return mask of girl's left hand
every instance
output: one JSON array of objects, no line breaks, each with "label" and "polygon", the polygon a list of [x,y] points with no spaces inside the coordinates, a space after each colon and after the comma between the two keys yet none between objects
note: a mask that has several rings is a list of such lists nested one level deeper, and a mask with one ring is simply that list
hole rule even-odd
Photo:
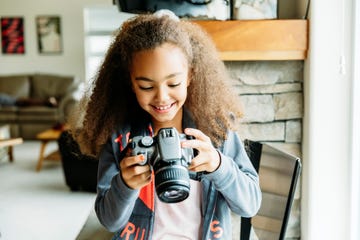
[{"label": "girl's left hand", "polygon": [[184,131],[186,135],[192,136],[196,139],[192,140],[187,140],[182,142],[181,145],[184,148],[192,148],[198,150],[198,155],[194,158],[193,158],[188,170],[199,172],[205,171],[210,173],[215,171],[219,166],[221,162],[219,153],[214,147],[211,142],[210,138],[202,132],[200,130],[191,128],[186,128]]}]

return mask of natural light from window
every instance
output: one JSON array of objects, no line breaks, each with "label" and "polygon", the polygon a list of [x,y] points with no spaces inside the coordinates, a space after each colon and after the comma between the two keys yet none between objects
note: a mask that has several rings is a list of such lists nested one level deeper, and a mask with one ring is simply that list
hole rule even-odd
[{"label": "natural light from window", "polygon": [[108,48],[112,40],[114,33],[121,25],[124,21],[130,17],[134,16],[133,14],[123,13],[119,12],[116,6],[101,6],[97,5],[84,8],[85,44],[85,60],[86,78],[87,82],[92,81],[99,67],[102,62]]}]

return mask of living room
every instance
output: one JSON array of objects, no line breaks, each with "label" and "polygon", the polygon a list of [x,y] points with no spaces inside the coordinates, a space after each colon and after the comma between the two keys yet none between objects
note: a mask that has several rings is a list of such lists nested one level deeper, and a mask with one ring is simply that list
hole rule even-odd
[{"label": "living room", "polygon": [[[304,94],[301,140],[301,156],[303,164],[301,194],[301,239],[359,239],[359,231],[357,227],[359,223],[359,165],[355,159],[359,159],[359,121],[358,117],[359,87],[355,79],[359,78],[359,71],[353,67],[359,64],[358,48],[359,32],[359,5],[352,1],[337,2],[319,1],[312,1],[310,5],[309,18],[309,42],[307,58],[303,61]],[[0,54],[0,75],[5,75],[29,73],[43,73],[64,75],[77,77],[85,83],[88,79],[86,67],[84,9],[89,7],[104,6],[112,6],[112,1],[106,0],[53,1],[37,0],[27,1],[11,0],[2,0],[0,4],[0,17],[13,16],[24,18],[25,53],[13,55]],[[55,54],[41,54],[38,49],[35,18],[39,15],[61,16],[62,36],[62,52]],[[294,61],[285,65],[293,69],[298,68],[293,66]],[[307,1],[297,1],[299,5],[305,6]],[[2,230],[0,225],[0,239],[5,237]],[[39,149],[37,147],[33,155],[37,156]],[[44,173],[50,169],[45,169],[39,173]],[[15,150],[15,165],[17,155]]]}]

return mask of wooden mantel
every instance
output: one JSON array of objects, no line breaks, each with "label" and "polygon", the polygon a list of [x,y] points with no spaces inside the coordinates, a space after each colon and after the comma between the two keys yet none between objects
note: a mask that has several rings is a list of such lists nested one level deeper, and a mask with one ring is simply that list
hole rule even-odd
[{"label": "wooden mantel", "polygon": [[226,61],[237,60],[299,60],[306,59],[308,46],[308,21],[299,19],[283,20],[278,19],[274,20],[232,20],[228,21],[206,20],[192,20],[196,23],[203,27],[212,37],[220,53],[221,58]]}]

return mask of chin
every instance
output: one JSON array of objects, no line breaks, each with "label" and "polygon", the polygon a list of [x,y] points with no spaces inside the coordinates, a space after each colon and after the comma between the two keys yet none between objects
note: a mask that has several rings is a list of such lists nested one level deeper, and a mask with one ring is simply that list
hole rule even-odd
[{"label": "chin", "polygon": [[165,123],[173,121],[174,117],[174,116],[172,117],[159,117],[161,118],[157,117],[153,117],[153,119],[157,122],[161,123]]}]

